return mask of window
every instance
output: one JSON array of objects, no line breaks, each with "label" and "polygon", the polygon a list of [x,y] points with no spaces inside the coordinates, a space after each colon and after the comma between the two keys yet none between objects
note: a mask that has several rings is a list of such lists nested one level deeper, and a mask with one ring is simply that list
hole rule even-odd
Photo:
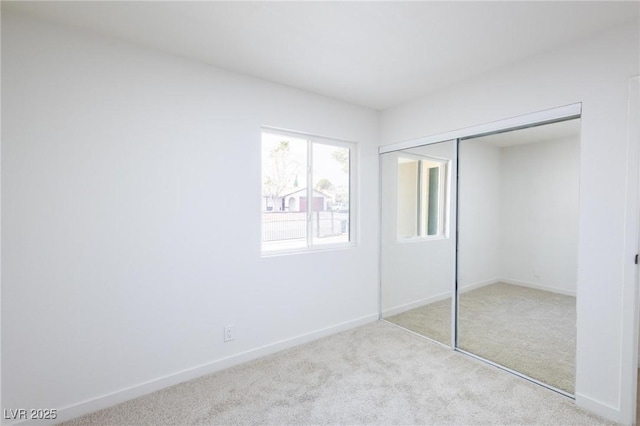
[{"label": "window", "polygon": [[297,251],[315,248],[326,248],[348,244],[352,241],[353,191],[354,145],[340,141],[270,130],[262,130],[262,253],[278,251]]},{"label": "window", "polygon": [[447,171],[448,160],[439,159],[403,153],[398,156],[397,163],[398,169],[397,180],[398,184],[397,215],[397,233],[399,238],[403,239],[421,237],[445,237],[444,221],[445,213],[445,202]]}]

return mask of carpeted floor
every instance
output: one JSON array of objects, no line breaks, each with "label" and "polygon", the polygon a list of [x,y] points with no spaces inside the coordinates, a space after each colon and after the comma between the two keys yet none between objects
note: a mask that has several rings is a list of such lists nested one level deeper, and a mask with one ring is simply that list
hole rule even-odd
[{"label": "carpeted floor", "polygon": [[451,298],[443,300],[426,305],[398,314],[384,318],[388,321],[401,326],[407,329],[451,347],[452,342],[451,337]]},{"label": "carpeted floor", "polygon": [[[574,393],[575,370],[576,318],[575,297],[513,285],[498,283],[460,294],[459,302],[458,347],[572,394]],[[388,318],[392,322],[441,342],[450,344],[450,312],[451,298]]]},{"label": "carpeted floor", "polygon": [[485,424],[555,424],[570,425],[611,424],[576,407],[572,400],[495,368],[433,343],[384,322],[378,322],[332,336],[153,393],[66,423],[70,425],[102,425],[265,424]]}]

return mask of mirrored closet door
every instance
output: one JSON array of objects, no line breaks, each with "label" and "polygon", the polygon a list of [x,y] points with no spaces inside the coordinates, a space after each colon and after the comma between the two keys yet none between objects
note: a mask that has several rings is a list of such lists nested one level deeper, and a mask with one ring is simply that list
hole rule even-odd
[{"label": "mirrored closet door", "polygon": [[414,332],[446,345],[452,345],[452,297],[454,293],[455,257],[455,235],[453,231],[455,223],[455,184],[452,178],[455,174],[456,160],[456,141],[447,141],[405,150],[391,152],[380,155],[381,167],[381,318]]},{"label": "mirrored closet door", "polygon": [[446,133],[446,139],[438,135],[381,149],[380,162],[381,170],[381,318],[422,336],[503,368],[568,396],[575,394],[576,311],[580,154],[580,103]]},{"label": "mirrored closet door", "polygon": [[576,326],[576,299],[579,196],[580,138],[580,119],[574,119],[518,130],[460,140],[458,150],[458,193],[457,348],[488,360],[570,395],[574,393]]}]

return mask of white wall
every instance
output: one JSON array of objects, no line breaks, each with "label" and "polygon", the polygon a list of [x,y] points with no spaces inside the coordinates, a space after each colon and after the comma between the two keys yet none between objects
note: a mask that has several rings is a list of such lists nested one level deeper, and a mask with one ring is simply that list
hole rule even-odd
[{"label": "white wall", "polygon": [[501,278],[500,263],[500,237],[501,211],[500,207],[501,193],[501,149],[484,141],[471,139],[461,141],[459,147],[459,161],[458,181],[459,190],[458,229],[458,285],[460,290],[468,290],[496,282]]},{"label": "white wall", "polygon": [[[2,408],[63,408],[62,419],[301,341],[377,318],[378,164],[378,113],[311,94],[260,81],[110,39],[2,12],[2,280]],[[350,249],[260,258],[260,125],[279,127],[358,142],[359,190],[358,246]],[[235,324],[236,340],[223,344],[223,325]]]},{"label": "white wall", "polygon": [[[383,112],[381,119],[381,141],[384,145],[484,123],[578,102],[583,103],[580,174],[580,205],[577,301],[577,327],[576,400],[579,405],[594,410],[615,420],[631,423],[631,411],[622,392],[631,393],[629,386],[623,386],[621,377],[634,374],[630,361],[622,363],[622,329],[632,316],[623,313],[624,265],[633,260],[633,254],[625,246],[626,206],[638,193],[637,180],[626,181],[628,166],[638,167],[627,160],[628,139],[626,134],[627,122],[628,79],[639,73],[639,22],[634,22],[595,35],[590,38],[437,92],[413,102]],[[636,233],[628,238],[638,238]]]},{"label": "white wall", "polygon": [[501,213],[500,230],[500,276],[503,280],[570,295],[575,295],[577,276],[579,185],[579,139],[571,138],[501,148],[501,199],[499,204]]}]

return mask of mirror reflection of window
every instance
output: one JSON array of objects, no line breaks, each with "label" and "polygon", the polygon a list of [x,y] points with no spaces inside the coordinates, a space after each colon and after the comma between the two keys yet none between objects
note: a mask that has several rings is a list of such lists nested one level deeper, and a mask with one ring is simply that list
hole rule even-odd
[{"label": "mirror reflection of window", "polygon": [[397,219],[398,217],[397,232],[400,239],[423,237],[444,237],[444,212],[445,205],[447,161],[433,158],[421,158],[404,154],[398,157]]},{"label": "mirror reflection of window", "polygon": [[387,321],[446,346],[452,346],[452,288],[455,281],[455,239],[447,237],[453,235],[455,220],[450,219],[450,212],[455,209],[456,187],[452,177],[456,176],[457,157],[456,152],[457,144],[454,139],[381,154],[380,159],[381,184],[380,188],[381,214],[380,265],[381,317]]}]

